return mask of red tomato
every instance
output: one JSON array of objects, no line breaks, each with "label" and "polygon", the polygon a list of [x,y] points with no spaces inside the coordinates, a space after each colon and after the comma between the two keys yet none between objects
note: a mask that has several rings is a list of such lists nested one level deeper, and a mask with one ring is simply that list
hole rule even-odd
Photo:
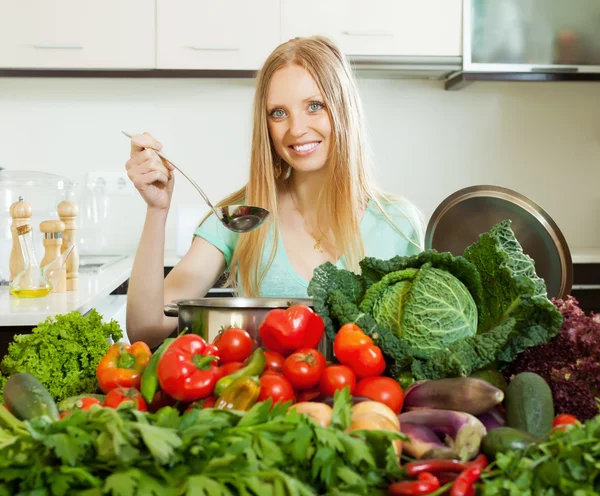
[{"label": "red tomato", "polygon": [[108,392],[105,398],[104,405],[105,407],[114,408],[116,409],[122,402],[134,402],[137,409],[141,411],[148,411],[147,406],[145,401],[138,390],[134,388],[114,388]]},{"label": "red tomato", "polygon": [[251,353],[253,345],[251,336],[243,329],[232,327],[224,331],[217,336],[213,343],[219,350],[220,363],[223,364],[231,362],[244,362]]},{"label": "red tomato", "polygon": [[296,304],[284,310],[279,308],[270,310],[259,327],[259,332],[262,342],[266,348],[286,356],[301,348],[316,348],[320,342],[324,332],[324,323],[321,317],[312,310],[309,306]]},{"label": "red tomato", "polygon": [[258,402],[267,400],[268,398],[272,398],[273,403],[282,402],[293,401],[294,397],[294,391],[292,386],[288,380],[283,375],[273,372],[269,372],[262,375],[260,379],[261,387],[260,393],[257,400]]},{"label": "red tomato", "polygon": [[264,354],[266,362],[265,370],[271,370],[279,372],[283,372],[283,368],[285,359],[282,355],[274,351],[266,350]]},{"label": "red tomato", "polygon": [[381,375],[385,371],[386,364],[381,350],[378,346],[374,345],[372,339],[368,336],[355,324],[345,324],[338,332],[334,341],[334,352],[340,363],[347,365],[352,369],[358,379],[366,377]]},{"label": "red tomato", "polygon": [[554,420],[553,425],[553,430],[566,430],[565,426],[575,424],[580,421],[574,416],[569,414],[562,414],[557,416]]},{"label": "red tomato", "polygon": [[319,388],[313,388],[311,389],[310,389],[298,392],[297,398],[297,402],[305,402],[312,401],[319,397],[321,393],[320,392]]},{"label": "red tomato", "polygon": [[157,411],[161,408],[165,406],[174,406],[178,401],[169,396],[163,391],[159,389],[155,394],[150,404],[148,404],[148,411],[153,413]]},{"label": "red tomato", "polygon": [[344,365],[332,365],[325,369],[320,379],[319,387],[320,391],[323,396],[333,396],[336,390],[341,390],[348,386],[350,390],[350,394],[353,394],[356,386],[356,378],[354,372],[348,367]]},{"label": "red tomato", "polygon": [[372,339],[364,333],[360,327],[355,324],[346,324],[340,328],[335,338],[333,346],[335,356],[336,356],[340,363],[347,363],[354,359],[360,349],[373,344]]},{"label": "red tomato", "polygon": [[363,396],[387,405],[397,414],[401,411],[404,399],[404,394],[402,389],[397,381],[389,377],[368,377],[359,381],[354,392],[355,396]]},{"label": "red tomato", "polygon": [[217,373],[217,382],[221,378],[230,375],[244,366],[243,362],[230,362],[223,365],[218,368]]},{"label": "red tomato", "polygon": [[374,345],[370,345],[360,350],[354,360],[351,361],[349,365],[355,373],[357,378],[361,379],[366,377],[379,376],[385,371],[386,365],[383,355],[380,348]]},{"label": "red tomato", "polygon": [[321,353],[315,349],[305,348],[301,348],[285,359],[283,370],[284,375],[296,390],[302,390],[311,388],[317,385],[324,370],[326,365],[325,359]]},{"label": "red tomato", "polygon": [[80,399],[75,402],[75,406],[83,411],[89,411],[90,407],[93,405],[97,405],[102,406],[102,402],[95,398],[91,397],[85,397]]},{"label": "red tomato", "polygon": [[219,350],[217,346],[213,344],[209,344],[207,343],[203,353],[206,356],[215,356],[219,357]]}]

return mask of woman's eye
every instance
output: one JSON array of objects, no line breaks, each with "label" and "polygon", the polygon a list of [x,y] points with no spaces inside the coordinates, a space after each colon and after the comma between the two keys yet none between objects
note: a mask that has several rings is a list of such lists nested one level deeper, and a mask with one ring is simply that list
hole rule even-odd
[{"label": "woman's eye", "polygon": [[270,113],[271,117],[277,118],[281,118],[285,117],[285,112],[281,109],[275,109]]},{"label": "woman's eye", "polygon": [[309,110],[313,112],[317,111],[323,108],[325,106],[320,102],[311,102],[309,106]]}]

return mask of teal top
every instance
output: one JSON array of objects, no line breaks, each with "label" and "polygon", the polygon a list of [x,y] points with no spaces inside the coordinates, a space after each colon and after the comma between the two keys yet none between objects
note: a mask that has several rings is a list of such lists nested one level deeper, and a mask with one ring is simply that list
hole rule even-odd
[{"label": "teal top", "polygon": [[[398,255],[403,256],[417,254],[423,249],[424,227],[422,218],[418,210],[408,202],[396,202],[382,205],[396,227],[392,226],[373,201],[369,201],[360,225],[366,256],[385,260]],[[261,283],[259,296],[266,297],[306,298],[309,281],[302,279],[294,270],[287,256],[280,233],[276,253],[272,264]],[[197,229],[193,235],[201,237],[213,245],[223,253],[228,271],[239,234],[233,232],[225,228],[212,213]],[[274,237],[274,229],[270,227],[261,264],[264,268],[268,262]],[[340,268],[346,268],[343,255],[335,265]],[[407,238],[411,239],[418,247],[411,243]],[[244,294],[241,287],[240,294]]]}]

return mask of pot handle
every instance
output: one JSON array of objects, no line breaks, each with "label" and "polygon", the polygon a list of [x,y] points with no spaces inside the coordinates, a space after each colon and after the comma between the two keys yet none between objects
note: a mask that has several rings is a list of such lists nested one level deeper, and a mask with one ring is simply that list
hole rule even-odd
[{"label": "pot handle", "polygon": [[170,303],[172,304],[165,305],[164,308],[164,314],[167,316],[173,317],[177,317],[179,316],[178,305],[176,304]]}]

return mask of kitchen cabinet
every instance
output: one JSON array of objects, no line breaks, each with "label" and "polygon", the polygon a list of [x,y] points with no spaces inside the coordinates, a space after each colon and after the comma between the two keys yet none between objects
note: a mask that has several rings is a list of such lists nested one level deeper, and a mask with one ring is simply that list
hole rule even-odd
[{"label": "kitchen cabinet", "polygon": [[155,3],[147,0],[59,0],[51,2],[46,0],[0,0],[0,68],[15,68],[106,69],[134,69],[153,68],[155,64]]},{"label": "kitchen cabinet", "polygon": [[323,34],[333,39],[348,56],[407,56],[412,57],[441,56],[460,56],[462,52],[462,0],[374,0],[367,2],[360,0],[305,0],[301,2],[294,0],[282,0],[282,42],[297,36],[308,36],[318,34]]},{"label": "kitchen cabinet", "polygon": [[251,2],[244,0],[221,0],[217,2],[210,0],[157,0],[157,69],[250,70],[257,70],[279,42],[279,0],[262,0]]}]

